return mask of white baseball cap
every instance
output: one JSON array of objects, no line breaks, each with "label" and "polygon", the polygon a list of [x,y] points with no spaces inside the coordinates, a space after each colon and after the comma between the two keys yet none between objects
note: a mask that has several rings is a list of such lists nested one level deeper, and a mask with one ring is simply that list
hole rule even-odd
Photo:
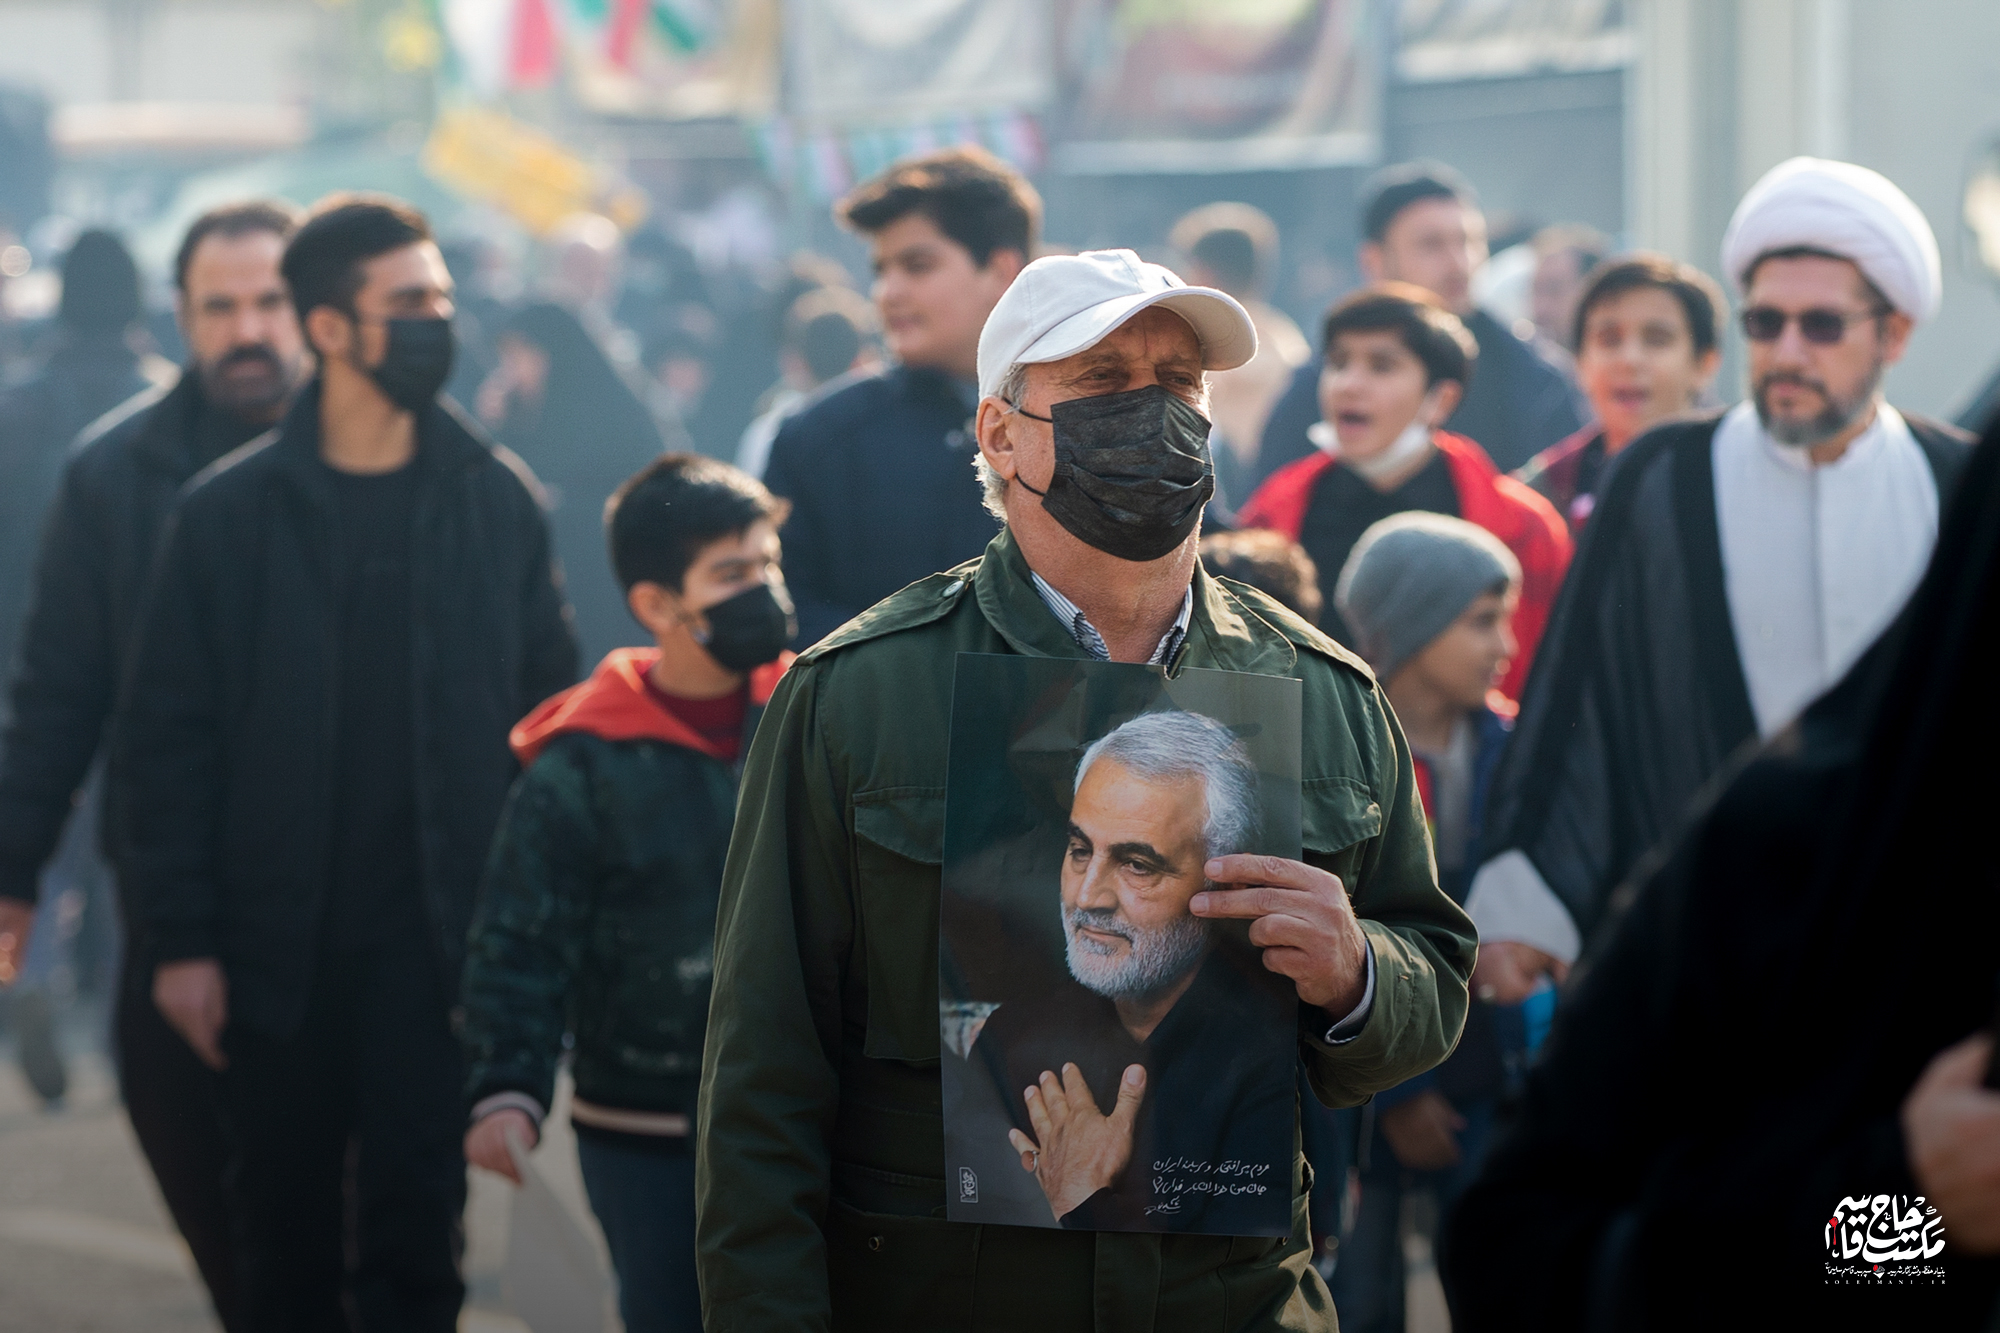
[{"label": "white baseball cap", "polygon": [[1258,341],[1249,315],[1235,299],[1216,289],[1189,286],[1165,267],[1143,261],[1130,249],[1111,249],[1039,258],[1025,267],[989,314],[978,344],[979,393],[983,396],[996,395],[1008,371],[1015,365],[1058,361],[1090,348],[1142,310],[1160,304],[1187,320],[1201,345],[1204,369],[1221,370],[1242,366],[1254,355]]}]

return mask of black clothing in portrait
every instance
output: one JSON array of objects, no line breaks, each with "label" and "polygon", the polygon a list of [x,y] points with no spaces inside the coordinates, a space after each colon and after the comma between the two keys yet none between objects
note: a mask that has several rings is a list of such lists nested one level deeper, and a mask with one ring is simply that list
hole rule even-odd
[{"label": "black clothing in portrait", "polygon": [[[1093,1195],[1058,1221],[1066,1228],[1093,1230],[1165,1230],[1248,1235],[1268,1230],[1269,1198],[1288,1192],[1295,1093],[1290,1080],[1269,1078],[1259,1050],[1243,1041],[1243,1033],[1296,1010],[1296,993],[1289,982],[1263,968],[1257,949],[1231,942],[1212,946],[1189,987],[1145,1041],[1136,1040],[1121,1022],[1114,1002],[1069,979],[1039,998],[1007,1001],[988,1019],[969,1052],[974,1070],[994,1077],[1016,1127],[1034,1136],[1022,1093],[1046,1070],[1060,1075],[1064,1063],[1076,1063],[1104,1115],[1113,1111],[1123,1071],[1132,1063],[1146,1067],[1148,1081],[1137,1119],[1131,1161],[1116,1184]],[[1272,1157],[1272,1145],[1281,1145],[1286,1156]]]}]

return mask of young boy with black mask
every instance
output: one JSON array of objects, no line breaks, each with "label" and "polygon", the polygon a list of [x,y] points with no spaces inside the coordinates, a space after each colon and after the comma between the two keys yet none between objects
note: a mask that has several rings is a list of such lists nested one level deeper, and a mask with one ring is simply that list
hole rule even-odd
[{"label": "young boy with black mask", "polygon": [[572,1113],[584,1181],[619,1277],[621,1313],[628,1333],[700,1327],[694,1257],[694,1154],[691,1133],[708,1007],[715,914],[734,813],[739,763],[765,702],[791,659],[792,609],[778,565],[786,503],[734,467],[692,454],[664,455],[621,486],[606,508],[612,560],[631,610],[657,646],[613,650],[587,681],[546,701],[513,730],[510,740],[525,769],[498,830],[469,944],[463,994],[472,1122],[464,1143],[468,1161],[518,1181],[506,1140],[535,1145],[567,1034],[574,1044]]}]

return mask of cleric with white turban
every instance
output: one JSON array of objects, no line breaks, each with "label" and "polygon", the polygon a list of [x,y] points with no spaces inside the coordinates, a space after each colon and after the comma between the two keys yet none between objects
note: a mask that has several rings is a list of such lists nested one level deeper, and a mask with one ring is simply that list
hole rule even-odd
[{"label": "cleric with white turban", "polygon": [[1914,325],[1935,313],[1942,295],[1937,243],[1920,209],[1887,178],[1853,164],[1798,157],[1773,168],[1742,199],[1723,238],[1722,265],[1740,301],[1750,396],[1727,413],[1661,424],[1628,445],[1597,500],[1588,542],[1569,571],[1563,600],[1546,629],[1504,762],[1489,793],[1481,865],[1465,903],[1481,937],[1474,992],[1504,1003],[1524,997],[1538,975],[1561,972],[1603,920],[1610,893],[1646,850],[1673,835],[1691,799],[1748,740],[1773,737],[1847,671],[1896,616],[1931,558],[1941,501],[1967,456],[1970,441],[1952,427],[1899,411],[1882,397],[1883,372],[1905,354]]},{"label": "cleric with white turban", "polygon": [[1748,191],[1735,211],[1722,242],[1722,266],[1736,294],[1741,297],[1749,270],[1761,257],[1789,250],[1814,250],[1851,260],[1896,310],[1919,322],[1935,315],[1942,295],[1938,244],[1924,215],[1902,190],[1877,172],[1851,163],[1798,156],[1775,166]]}]

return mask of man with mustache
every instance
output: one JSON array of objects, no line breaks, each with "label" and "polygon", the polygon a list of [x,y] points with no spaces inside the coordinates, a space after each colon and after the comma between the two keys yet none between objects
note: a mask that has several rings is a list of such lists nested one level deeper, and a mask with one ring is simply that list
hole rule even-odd
[{"label": "man with mustache", "polygon": [[[303,343],[278,265],[297,213],[288,203],[257,201],[219,206],[191,224],[176,259],[177,315],[190,360],[175,386],[136,396],[92,428],[71,452],[45,527],[29,613],[15,662],[6,730],[0,734],[0,982],[32,926],[39,872],[52,856],[95,759],[124,673],[133,622],[162,523],[182,485],[196,473],[276,423],[304,373]],[[226,1153],[216,1102],[216,1078],[162,1019],[152,1002],[149,950],[126,909],[127,941],[115,1012],[120,1084],[134,1131],[227,1329],[240,1328],[223,1184]],[[121,796],[113,781],[106,799]]]},{"label": "man with mustache", "polygon": [[1270,1145],[1291,1143],[1294,1089],[1289,1069],[1270,1070],[1244,1034],[1286,1007],[1276,976],[1260,966],[1256,951],[1189,911],[1192,897],[1206,888],[1205,863],[1247,849],[1259,822],[1255,772],[1241,743],[1222,723],[1188,712],[1151,712],[1126,722],[1087,747],[1078,767],[1060,885],[1070,983],[1033,1000],[1004,1003],[976,1038],[998,1052],[1008,1080],[1001,1092],[1015,1123],[1008,1137],[1063,1227],[1253,1233],[1270,1200],[1253,1192],[1156,1198],[1152,1162],[1167,1159],[1264,1165],[1266,1188],[1280,1180],[1288,1163],[1268,1160]]},{"label": "man with mustache", "polygon": [[1589,535],[1555,608],[1489,808],[1486,856],[1465,904],[1482,937],[1474,991],[1501,1004],[1521,1000],[1545,973],[1561,977],[1597,924],[1612,888],[1675,827],[1692,797],[1745,742],[1778,734],[1884,631],[1918,582],[1937,536],[1939,507],[1964,463],[1970,440],[1953,428],[1896,411],[1881,396],[1881,378],[1940,300],[1939,251],[1923,213],[1888,179],[1853,164],[1798,157],[1771,170],[1741,201],[1723,240],[1723,268],[1740,295],[1752,398],[1721,415],[1660,425],[1628,446],[1597,501]]},{"label": "man with mustache", "polygon": [[1261,967],[1295,985],[1296,1049],[1316,1098],[1350,1106],[1444,1059],[1463,1023],[1473,944],[1465,918],[1437,886],[1407,747],[1381,694],[1361,662],[1264,595],[1207,575],[1197,560],[1203,509],[1213,492],[1205,373],[1243,365],[1256,347],[1250,317],[1226,293],[1187,285],[1126,249],[1036,259],[996,303],[979,340],[979,472],[986,501],[1006,522],[981,558],[915,583],[800,657],[774,694],[747,759],[717,920],[713,988],[697,1122],[698,1260],[709,1333],[937,1327],[953,1311],[983,1327],[1070,1333],[1124,1329],[1332,1333],[1334,1312],[1311,1259],[1303,1159],[1285,1171],[1293,1234],[1282,1239],[984,1225],[947,1220],[939,979],[947,740],[960,652],[1154,665],[1172,678],[1196,667],[1290,677],[1301,682],[1301,858],[1236,854],[1207,861],[1185,907],[1195,917],[1244,922]]}]

